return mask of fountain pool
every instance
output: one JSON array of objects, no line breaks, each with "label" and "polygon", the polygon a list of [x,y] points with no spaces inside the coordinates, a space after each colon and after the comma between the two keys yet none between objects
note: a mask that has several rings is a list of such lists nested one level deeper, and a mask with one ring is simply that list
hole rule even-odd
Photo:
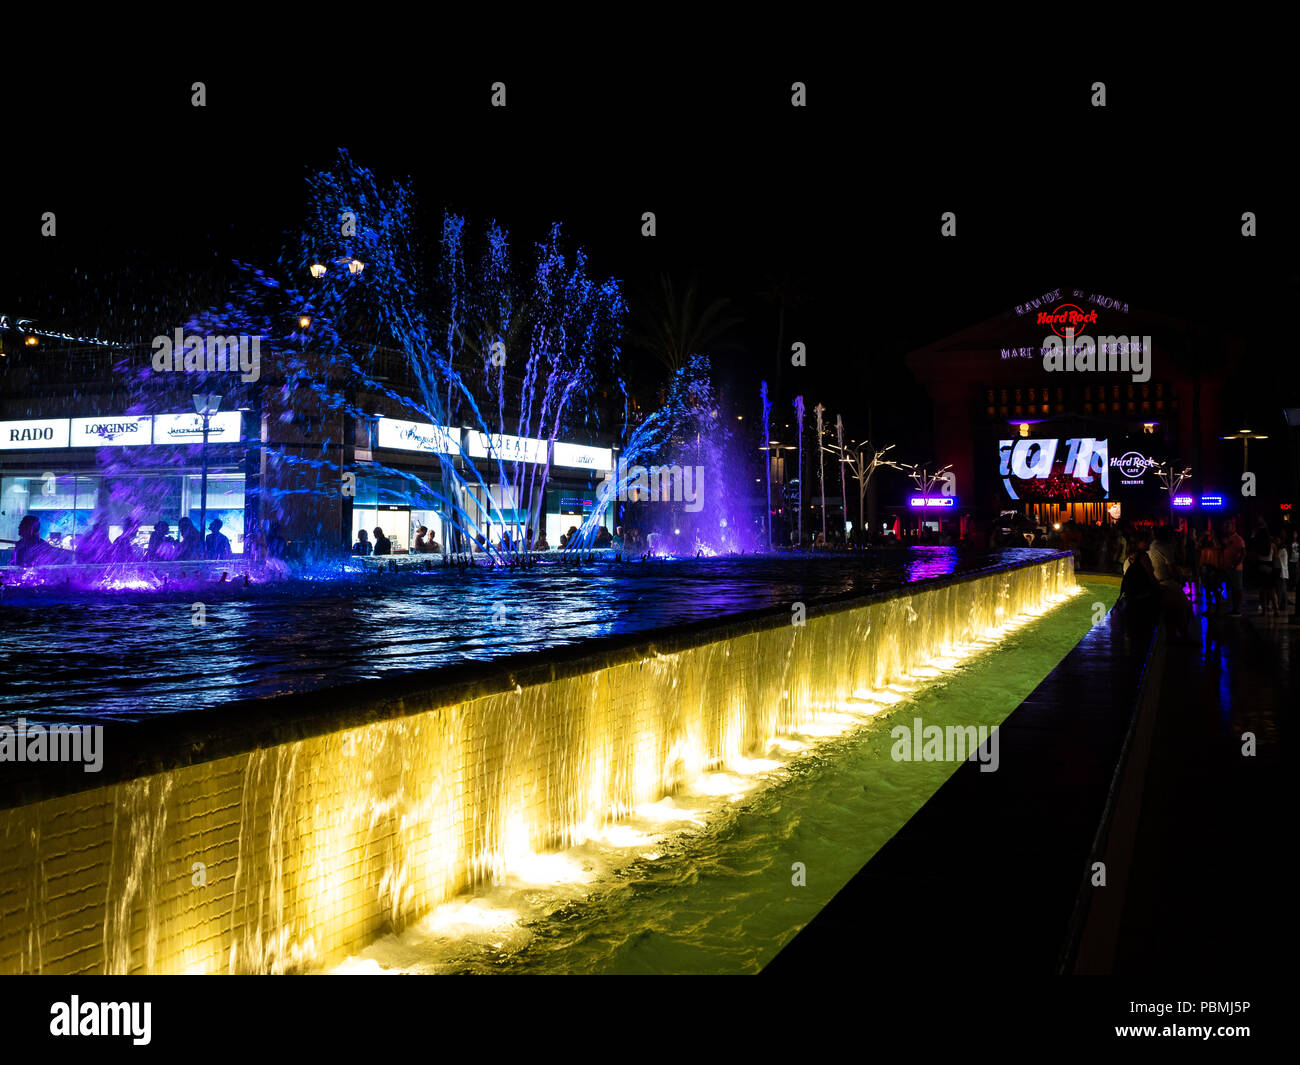
[{"label": "fountain pool", "polygon": [[[30,775],[0,809],[0,864],[31,874],[6,882],[0,901],[0,972],[274,972],[310,970],[337,964],[387,934],[404,932],[470,887],[508,883],[522,860],[539,862],[600,840],[639,838],[645,818],[710,820],[694,806],[699,795],[743,793],[738,778],[803,770],[766,765],[787,745],[840,732],[867,707],[888,705],[901,687],[932,676],[1076,594],[1071,557],[1042,551],[990,558],[920,550],[891,558],[716,560],[544,575],[483,573],[375,589],[373,595],[233,603],[228,626],[206,625],[197,642],[167,603],[5,605],[8,653],[37,658],[46,668],[23,677],[20,698],[49,717],[106,722],[104,777],[57,782]],[[523,613],[535,604],[532,626],[493,631],[496,605]],[[95,639],[100,623],[143,633],[134,645]],[[359,678],[342,651],[360,646],[372,653]]]}]

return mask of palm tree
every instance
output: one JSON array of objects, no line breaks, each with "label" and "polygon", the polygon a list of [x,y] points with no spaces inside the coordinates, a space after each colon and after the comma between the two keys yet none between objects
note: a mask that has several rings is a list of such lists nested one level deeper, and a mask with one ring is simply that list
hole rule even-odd
[{"label": "palm tree", "polygon": [[778,383],[782,380],[783,372],[789,366],[788,359],[789,354],[785,346],[785,329],[787,312],[797,309],[803,302],[803,294],[796,279],[788,273],[781,276],[768,275],[764,286],[757,294],[763,301],[776,305],[778,312],[776,358],[774,377]]},{"label": "palm tree", "polygon": [[692,354],[712,354],[733,344],[728,333],[741,319],[732,313],[730,299],[721,297],[706,303],[699,295],[696,282],[693,278],[680,292],[670,276],[661,275],[658,297],[644,294],[635,301],[634,320],[629,339],[632,347],[649,354],[666,368],[670,376],[686,366]]}]

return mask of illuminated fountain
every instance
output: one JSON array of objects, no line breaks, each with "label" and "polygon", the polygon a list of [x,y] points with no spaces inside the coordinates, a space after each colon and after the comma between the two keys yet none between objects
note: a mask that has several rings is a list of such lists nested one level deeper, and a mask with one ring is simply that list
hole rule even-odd
[{"label": "illuminated fountain", "polygon": [[[387,931],[400,930],[468,886],[498,877],[520,857],[587,839],[709,769],[745,765],[791,731],[814,731],[854,701],[887,699],[890,685],[934,670],[1061,600],[1074,588],[1071,556],[1039,556],[1033,561],[811,609],[805,625],[792,625],[788,609],[593,645],[565,659],[547,655],[451,682],[432,676],[399,684],[350,688],[242,718],[247,739],[227,734],[219,757],[204,758],[202,742],[170,769],[17,805],[3,811],[0,867],[28,873],[7,883],[9,901],[0,913],[0,971],[87,972],[277,972],[331,965]],[[59,844],[75,831],[77,848]]]}]

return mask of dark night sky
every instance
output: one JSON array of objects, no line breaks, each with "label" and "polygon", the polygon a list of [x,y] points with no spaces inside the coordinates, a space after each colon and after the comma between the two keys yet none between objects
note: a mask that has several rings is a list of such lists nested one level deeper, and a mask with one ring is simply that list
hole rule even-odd
[{"label": "dark night sky", "polygon": [[[413,176],[426,204],[505,223],[519,246],[559,219],[602,271],[645,285],[665,269],[681,279],[697,272],[706,293],[730,296],[744,316],[739,350],[719,360],[742,396],[772,370],[777,348],[775,309],[755,296],[769,276],[790,275],[803,295],[785,335],[808,343],[809,367],[785,370],[785,389],[822,401],[863,431],[869,404],[881,433],[923,446],[925,402],[901,362],[905,351],[985,319],[1054,286],[1082,285],[1158,311],[1217,321],[1245,339],[1262,372],[1287,379],[1295,403],[1295,355],[1273,335],[1297,300],[1296,210],[1287,202],[1276,116],[1287,112],[1280,80],[1259,72],[1230,77],[1125,60],[1047,64],[937,56],[884,68],[808,50],[729,61],[726,56],[581,59],[537,63],[479,58],[459,65],[444,49],[420,61],[257,66],[204,59],[114,63],[112,76],[92,82],[62,78],[48,65],[10,73],[4,128],[36,131],[5,165],[0,310],[18,314],[66,286],[73,267],[110,274],[123,258],[182,273],[233,257],[274,256],[283,230],[296,226],[307,172],[328,165],[340,145],[384,178]],[[1242,240],[1239,215],[1248,208],[1259,215],[1260,237]],[[939,238],[939,215],[957,211],[958,239]],[[789,107],[789,85],[807,81],[810,107]],[[38,236],[43,210],[58,212],[58,238]],[[659,237],[639,236],[641,211],[657,211]],[[489,108],[489,84],[508,84],[509,107]],[[1089,107],[1090,84],[1107,82],[1108,108]],[[207,82],[208,108],[189,106],[193,80]],[[1262,414],[1276,407],[1282,384],[1260,396]]]}]

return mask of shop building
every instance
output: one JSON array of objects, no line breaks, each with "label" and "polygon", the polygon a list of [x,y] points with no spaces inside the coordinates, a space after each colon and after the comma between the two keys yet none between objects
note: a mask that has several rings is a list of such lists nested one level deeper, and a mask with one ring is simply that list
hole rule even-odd
[{"label": "shop building", "polygon": [[[906,363],[932,398],[935,457],[940,465],[952,464],[954,503],[943,513],[989,519],[1009,510],[1024,514],[1041,526],[1072,520],[1093,523],[1124,519],[1156,521],[1202,509],[1216,513],[1230,509],[1241,475],[1222,443],[1225,387],[1242,360],[1241,343],[1179,318],[1142,309],[1083,289],[1055,289],[986,321],[907,354]],[[1160,463],[1193,471],[1177,492],[1181,505],[1175,509],[1159,475]],[[1070,360],[1065,360],[1064,316],[1073,314],[1077,323]],[[1091,339],[1094,349],[1089,357],[1082,338]]]}]

